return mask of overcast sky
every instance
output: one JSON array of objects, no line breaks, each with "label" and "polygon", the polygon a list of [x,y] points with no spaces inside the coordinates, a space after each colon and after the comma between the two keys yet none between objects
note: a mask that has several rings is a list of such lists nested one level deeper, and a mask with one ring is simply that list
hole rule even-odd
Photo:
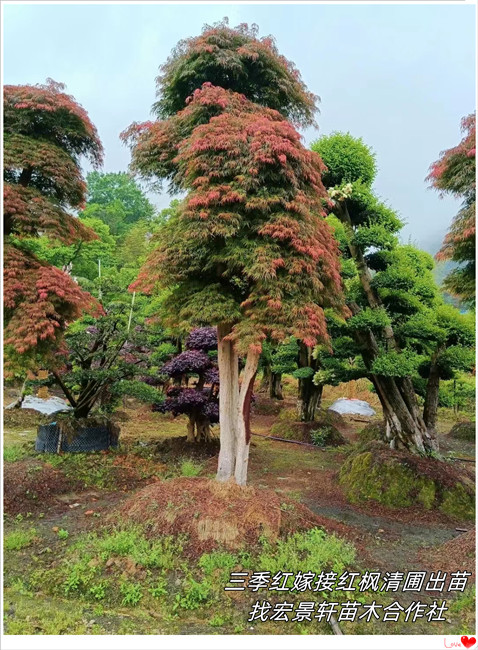
[{"label": "overcast sky", "polygon": [[[179,39],[198,34],[204,22],[210,24],[228,15],[231,26],[243,22],[259,24],[260,35],[274,35],[281,53],[296,63],[308,88],[322,98],[318,132],[310,129],[304,133],[306,143],[338,129],[361,137],[376,151],[379,169],[375,189],[407,222],[401,237],[435,253],[458,205],[453,199],[440,200],[435,192],[428,189],[424,180],[430,163],[438,157],[440,151],[460,142],[460,119],[475,109],[475,7],[468,5],[200,5],[44,5],[37,3],[30,5],[4,5],[4,83],[9,84],[42,83],[48,76],[67,85],[67,90],[86,108],[97,128],[106,151],[104,171],[126,171],[130,153],[119,140],[119,133],[133,121],[148,120],[155,95],[155,75]],[[153,198],[159,207],[169,204],[168,195]]]}]

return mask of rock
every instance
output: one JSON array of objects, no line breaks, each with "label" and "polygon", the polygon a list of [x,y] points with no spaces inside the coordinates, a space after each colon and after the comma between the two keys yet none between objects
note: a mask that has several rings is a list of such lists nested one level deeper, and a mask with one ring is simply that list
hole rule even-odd
[{"label": "rock", "polygon": [[58,397],[52,397],[45,399],[33,396],[26,396],[23,401],[21,407],[23,409],[32,409],[43,414],[49,415],[64,410],[71,410],[71,406],[64,400]]},{"label": "rock", "polygon": [[378,442],[370,442],[351,453],[342,466],[339,476],[339,480],[349,501],[355,503],[374,501],[393,508],[404,508],[416,505],[426,510],[436,509],[451,517],[462,520],[467,519],[474,519],[475,491],[473,477],[465,470],[459,470],[451,464],[432,458],[423,458],[403,451],[391,450],[388,446]]},{"label": "rock", "polygon": [[476,434],[476,423],[469,421],[463,421],[454,425],[450,431],[448,435],[452,438],[474,442]]},{"label": "rock", "polygon": [[360,431],[358,435],[360,442],[367,443],[376,440],[386,442],[386,425],[385,421],[375,422],[377,421],[369,423]]},{"label": "rock", "polygon": [[366,401],[355,399],[339,398],[330,406],[328,410],[333,411],[342,415],[348,415],[352,414],[366,416],[374,416],[376,413],[374,409]]}]

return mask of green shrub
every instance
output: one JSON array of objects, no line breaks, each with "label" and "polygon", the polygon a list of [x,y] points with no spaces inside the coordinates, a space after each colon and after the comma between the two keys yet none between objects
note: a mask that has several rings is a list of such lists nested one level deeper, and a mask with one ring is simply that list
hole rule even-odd
[{"label": "green shrub", "polygon": [[208,600],[213,590],[211,584],[207,579],[200,582],[195,581],[191,576],[186,582],[183,590],[181,594],[177,594],[175,602],[173,606],[173,610],[180,608],[190,610],[197,609]]},{"label": "green shrub", "polygon": [[273,574],[286,570],[296,573],[300,571],[307,572],[314,566],[314,571],[319,572],[326,569],[342,573],[345,567],[349,566],[355,559],[355,549],[353,545],[338,538],[334,535],[328,535],[323,529],[315,528],[304,532],[297,532],[284,539],[280,539],[274,544],[262,539],[263,550],[255,562],[263,571],[269,571]]},{"label": "green shrub", "polygon": [[193,461],[186,458],[181,464],[180,469],[181,476],[188,477],[194,477],[198,476],[201,472],[203,468],[202,464]]},{"label": "green shrub", "polygon": [[4,446],[3,453],[3,458],[4,462],[15,462],[23,459],[31,455],[32,451],[26,445],[20,444],[12,444],[14,445]]},{"label": "green shrub", "polygon": [[313,444],[320,447],[331,446],[341,446],[347,442],[338,429],[331,425],[323,425],[311,431],[310,436]]},{"label": "green shrub", "polygon": [[120,592],[123,597],[121,604],[127,606],[134,606],[138,605],[142,598],[142,586],[137,583],[127,582],[123,582],[120,586]]}]

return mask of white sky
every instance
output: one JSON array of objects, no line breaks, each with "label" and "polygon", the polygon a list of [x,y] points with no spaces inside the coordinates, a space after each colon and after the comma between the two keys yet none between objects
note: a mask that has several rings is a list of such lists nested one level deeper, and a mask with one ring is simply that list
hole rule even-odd
[{"label": "white sky", "polygon": [[[274,35],[281,53],[296,63],[309,89],[321,97],[320,132],[347,131],[362,138],[376,151],[379,169],[375,189],[407,222],[401,237],[435,253],[458,206],[453,199],[440,200],[436,192],[428,189],[424,181],[430,163],[438,157],[440,151],[458,143],[460,119],[475,109],[475,6],[465,5],[210,5],[113,5],[66,5],[37,3],[29,5],[4,5],[4,84],[43,83],[47,77],[66,83],[68,91],[85,107],[98,130],[106,151],[104,171],[126,171],[130,153],[119,140],[119,133],[133,121],[148,120],[155,95],[155,75],[179,39],[198,34],[202,26],[228,16],[233,26],[241,22],[258,23],[261,35]],[[168,195],[153,198],[157,205],[164,208],[169,202]],[[307,144],[320,135],[310,129],[304,134]]]}]

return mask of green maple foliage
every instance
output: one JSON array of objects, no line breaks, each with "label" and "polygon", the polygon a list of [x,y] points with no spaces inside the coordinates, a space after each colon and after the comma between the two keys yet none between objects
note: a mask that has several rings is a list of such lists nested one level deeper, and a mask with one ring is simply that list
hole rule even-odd
[{"label": "green maple foliage", "polygon": [[279,53],[272,37],[258,38],[258,26],[242,24],[235,28],[230,28],[226,19],[212,26],[205,25],[201,35],[180,41],[165,64],[161,67],[157,82],[158,100],[154,107],[157,116],[162,119],[170,117],[183,109],[188,98],[205,83],[242,94],[256,104],[274,109],[297,126],[307,126],[313,124],[318,98],[307,90],[296,67]]},{"label": "green maple foliage", "polygon": [[365,376],[389,390],[389,380],[393,381],[404,395],[412,385],[426,399],[430,377],[436,379],[435,390],[440,379],[451,379],[456,371],[471,370],[473,362],[474,335],[468,318],[453,307],[446,305],[433,277],[434,261],[429,254],[410,245],[401,245],[397,236],[403,224],[395,211],[377,198],[372,189],[374,174],[367,176],[363,170],[375,170],[374,156],[359,138],[355,140],[347,134],[333,134],[322,138],[312,145],[329,167],[329,179],[337,184],[329,189],[329,194],[336,202],[333,215],[328,218],[340,247],[343,282],[346,290],[346,301],[353,315],[345,321],[328,312],[328,328],[332,335],[332,350],[320,346],[315,353],[321,367],[315,378],[316,383],[337,383]]}]

